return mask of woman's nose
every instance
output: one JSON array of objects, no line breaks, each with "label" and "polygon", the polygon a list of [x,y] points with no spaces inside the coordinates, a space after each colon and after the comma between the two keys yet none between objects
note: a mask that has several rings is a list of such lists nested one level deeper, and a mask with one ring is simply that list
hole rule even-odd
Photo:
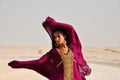
[{"label": "woman's nose", "polygon": [[58,40],[58,38],[55,39]]},{"label": "woman's nose", "polygon": [[60,40],[58,39],[60,38],[56,38],[56,41]]}]

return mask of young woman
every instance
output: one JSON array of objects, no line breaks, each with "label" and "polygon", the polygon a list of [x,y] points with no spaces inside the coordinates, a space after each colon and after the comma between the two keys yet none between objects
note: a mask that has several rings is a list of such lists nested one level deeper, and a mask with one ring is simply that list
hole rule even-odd
[{"label": "young woman", "polygon": [[46,77],[50,80],[86,80],[85,77],[85,75],[90,75],[91,71],[90,67],[89,67],[84,58],[82,54],[82,49],[80,41],[77,35],[75,30],[74,29],[71,25],[55,21],[53,18],[49,17],[47,17],[45,21],[44,23],[43,21],[43,26],[46,30],[48,33],[52,41],[52,49],[49,51],[39,59],[35,60],[25,61],[19,61],[15,60],[7,64],[13,68],[24,68],[31,69],[37,72]]}]

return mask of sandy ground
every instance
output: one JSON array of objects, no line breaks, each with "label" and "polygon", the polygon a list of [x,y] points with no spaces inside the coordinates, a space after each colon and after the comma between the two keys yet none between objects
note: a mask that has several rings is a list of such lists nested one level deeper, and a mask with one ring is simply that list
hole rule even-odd
[{"label": "sandy ground", "polygon": [[[37,59],[41,57],[42,55],[48,51],[49,51],[50,47],[42,46],[0,46],[0,80],[47,80],[46,78],[40,75],[34,71],[25,69],[14,69],[10,68],[7,64],[8,62],[15,59],[16,60],[26,60]],[[119,77],[120,71],[120,47],[110,48],[101,48],[89,47],[85,47],[87,48],[83,48],[83,50],[84,56],[91,68],[92,68],[92,72],[90,76],[86,76],[87,80],[120,80],[120,75]]]}]

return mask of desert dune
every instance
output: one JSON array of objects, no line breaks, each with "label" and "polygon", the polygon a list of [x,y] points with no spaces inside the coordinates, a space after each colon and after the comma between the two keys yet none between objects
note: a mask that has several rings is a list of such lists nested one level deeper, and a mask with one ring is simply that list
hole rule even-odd
[{"label": "desert dune", "polygon": [[[17,46],[13,45],[15,46],[0,46],[0,80],[46,80],[48,79],[44,77],[34,71],[26,69],[12,69],[12,68],[8,66],[8,62],[12,61],[13,60],[26,60],[37,59],[41,57],[43,55],[48,51],[50,50],[50,47],[48,46]],[[120,75],[119,77],[120,71],[120,47],[109,47],[105,48],[97,47],[85,47],[84,49],[83,47],[84,58],[85,58],[92,69],[92,72],[90,76],[86,76],[87,80],[120,80]]]}]

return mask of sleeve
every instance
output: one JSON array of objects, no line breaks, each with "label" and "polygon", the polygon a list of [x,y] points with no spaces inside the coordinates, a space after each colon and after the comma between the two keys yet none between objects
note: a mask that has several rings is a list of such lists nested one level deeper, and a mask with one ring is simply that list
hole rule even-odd
[{"label": "sleeve", "polygon": [[18,68],[16,69],[20,68],[24,68],[33,70],[37,72],[45,77],[49,78],[51,74],[49,71],[47,71],[46,67],[45,69],[46,64],[45,64],[49,58],[49,53],[51,52],[48,52],[39,59],[26,61],[22,61],[14,60],[8,63],[9,66],[13,68]]},{"label": "sleeve", "polygon": [[49,52],[47,53],[41,57],[38,61],[39,66],[40,65],[46,62],[49,58]]}]

